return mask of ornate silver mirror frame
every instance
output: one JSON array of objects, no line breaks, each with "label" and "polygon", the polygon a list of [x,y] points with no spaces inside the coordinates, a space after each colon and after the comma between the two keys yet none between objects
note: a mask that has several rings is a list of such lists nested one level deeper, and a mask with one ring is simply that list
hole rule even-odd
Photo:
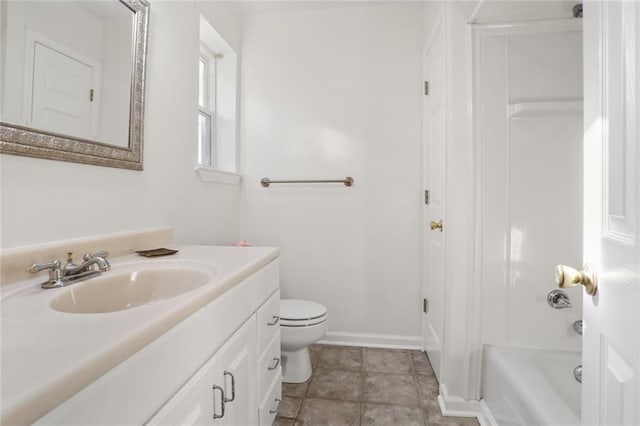
[{"label": "ornate silver mirror frame", "polygon": [[143,168],[144,96],[149,4],[146,0],[118,0],[134,13],[133,56],[133,66],[131,80],[131,90],[129,128],[129,147],[119,147],[86,139],[72,137],[21,126],[0,121],[0,153],[58,160],[103,166],[139,170]]}]

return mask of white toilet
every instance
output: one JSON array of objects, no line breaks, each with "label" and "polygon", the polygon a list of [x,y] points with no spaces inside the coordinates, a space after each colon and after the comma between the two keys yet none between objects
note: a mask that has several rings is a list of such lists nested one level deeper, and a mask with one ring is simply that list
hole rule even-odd
[{"label": "white toilet", "polygon": [[328,329],[326,307],[318,303],[304,300],[282,299],[280,303],[281,354],[283,363],[283,383],[302,383],[308,380],[312,373],[309,351],[309,346],[321,339],[326,333]]}]

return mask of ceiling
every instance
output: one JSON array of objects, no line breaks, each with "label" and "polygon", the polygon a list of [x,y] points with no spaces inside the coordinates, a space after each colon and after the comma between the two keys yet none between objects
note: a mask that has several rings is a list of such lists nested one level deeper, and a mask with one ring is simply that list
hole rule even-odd
[{"label": "ceiling", "polygon": [[[470,17],[475,13],[474,23],[478,24],[548,19],[572,18],[572,7],[581,0],[450,0],[459,4]],[[279,1],[261,0],[248,1],[240,0],[229,0],[224,2],[231,5],[241,16],[260,14],[333,9],[341,8],[362,7],[384,4],[411,3],[421,3],[438,0],[353,0],[349,1],[337,0],[283,0]]]},{"label": "ceiling", "polygon": [[512,22],[549,19],[566,19],[573,18],[572,9],[575,4],[580,2],[580,0],[564,0],[558,1],[540,0],[536,1],[526,0],[486,0],[478,2],[477,14],[472,23],[481,24],[489,23]]},{"label": "ceiling", "polygon": [[420,0],[409,1],[403,0],[355,0],[351,1],[331,0],[316,1],[296,0],[274,1],[262,0],[264,1],[248,1],[237,0],[233,1],[228,1],[240,15],[249,15],[271,13],[292,12],[318,10],[358,7],[364,7],[374,5],[401,3],[421,3]]}]

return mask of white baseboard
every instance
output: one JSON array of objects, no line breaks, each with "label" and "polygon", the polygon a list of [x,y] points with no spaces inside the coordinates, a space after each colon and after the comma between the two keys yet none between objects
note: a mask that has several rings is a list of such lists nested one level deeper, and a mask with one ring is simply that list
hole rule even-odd
[{"label": "white baseboard", "polygon": [[461,397],[449,395],[446,386],[441,384],[439,387],[439,394],[438,399],[441,411],[443,416],[467,417],[476,417],[481,426],[495,426],[497,425],[483,400],[466,400]]},{"label": "white baseboard", "polygon": [[482,417],[479,416],[478,419],[481,426],[498,426],[498,423],[493,415],[484,400],[481,399],[480,401],[482,412]]},{"label": "white baseboard", "polygon": [[324,338],[317,343],[324,344],[348,346],[356,346],[376,348],[401,349],[422,350],[422,340],[420,336],[384,335],[379,334],[357,333],[335,332],[331,331],[326,334]]}]

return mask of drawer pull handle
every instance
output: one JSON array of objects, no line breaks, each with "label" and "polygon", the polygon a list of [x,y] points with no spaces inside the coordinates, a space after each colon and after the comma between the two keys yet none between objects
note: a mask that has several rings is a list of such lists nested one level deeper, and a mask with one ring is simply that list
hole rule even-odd
[{"label": "drawer pull handle", "polygon": [[273,326],[279,323],[280,319],[280,317],[275,315],[273,315],[273,319],[272,321],[267,323],[267,326]]},{"label": "drawer pull handle", "polygon": [[275,408],[269,411],[270,414],[276,414],[278,411],[280,407],[282,400],[279,398],[277,398],[273,401],[276,402]]},{"label": "drawer pull handle", "polygon": [[[225,401],[224,390],[219,386],[215,385],[214,384],[212,388],[213,390],[213,419],[215,420],[224,417],[225,413]],[[216,402],[215,393],[216,389],[220,391],[221,399],[221,414],[217,414],[216,411]]]},{"label": "drawer pull handle", "polygon": [[273,360],[274,361],[273,365],[269,366],[268,369],[269,371],[274,370],[279,366],[281,359],[277,357],[274,357]]},{"label": "drawer pull handle", "polygon": [[[224,398],[224,402],[233,402],[235,399],[235,379],[234,375],[230,372],[228,371],[224,371],[224,376],[230,376],[231,378],[231,398]],[[225,389],[226,387],[226,378],[225,380]]]}]

